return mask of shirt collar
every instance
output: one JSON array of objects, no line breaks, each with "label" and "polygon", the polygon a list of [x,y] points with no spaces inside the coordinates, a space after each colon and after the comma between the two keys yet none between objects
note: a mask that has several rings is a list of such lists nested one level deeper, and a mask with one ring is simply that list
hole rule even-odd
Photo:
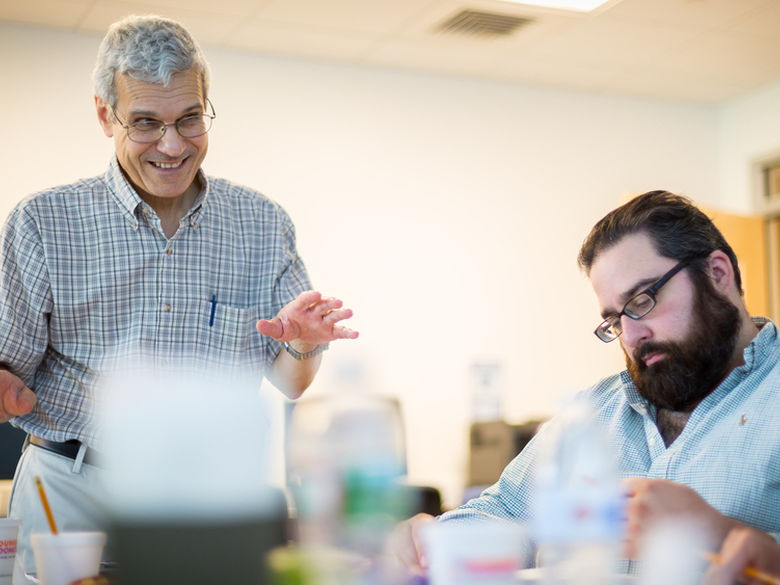
[{"label": "shirt collar", "polygon": [[210,190],[210,184],[208,178],[201,168],[198,171],[197,175],[202,188],[195,200],[191,209],[188,213],[191,226],[196,226],[202,213],[203,207],[208,197]]},{"label": "shirt collar", "polygon": [[111,160],[107,171],[105,175],[105,181],[110,191],[125,214],[131,221],[135,221],[135,210],[142,201],[130,184],[123,173],[115,155]]},{"label": "shirt collar", "polygon": [[742,366],[746,371],[750,371],[757,365],[762,363],[768,356],[774,346],[774,343],[778,336],[778,330],[776,324],[768,318],[757,316],[751,318],[754,324],[759,328],[759,332],[750,342],[743,352],[744,366]]},{"label": "shirt collar", "polygon": [[[105,175],[105,182],[128,220],[137,228],[136,211],[138,207],[146,205],[127,179],[120,166],[117,157],[113,156],[110,162],[109,167]],[[197,221],[202,207],[207,198],[209,190],[209,181],[203,170],[199,169],[197,175],[202,188],[187,215],[191,216],[191,221]]]},{"label": "shirt collar", "polygon": [[632,409],[643,415],[647,414],[649,409],[653,412],[655,407],[651,404],[643,397],[639,393],[633,380],[627,370],[623,370],[620,375],[624,386],[626,398]]}]

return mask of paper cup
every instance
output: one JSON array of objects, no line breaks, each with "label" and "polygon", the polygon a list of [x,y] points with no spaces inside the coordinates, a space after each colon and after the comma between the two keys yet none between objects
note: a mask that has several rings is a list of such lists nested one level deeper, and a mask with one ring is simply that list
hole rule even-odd
[{"label": "paper cup", "polygon": [[434,522],[424,525],[422,535],[424,551],[428,562],[428,577],[431,585],[464,585],[487,584],[494,585],[513,584],[518,570],[522,568],[531,548],[530,541],[526,529],[518,523],[507,521],[454,521]]},{"label": "paper cup", "polygon": [[106,540],[106,535],[102,532],[61,532],[55,535],[50,533],[31,534],[31,544],[33,549],[38,579],[41,585],[67,585],[73,581],[98,575],[102,553]]},{"label": "paper cup", "polygon": [[0,585],[10,585],[12,576],[17,547],[17,537],[20,521],[16,519],[6,518],[0,518]]}]

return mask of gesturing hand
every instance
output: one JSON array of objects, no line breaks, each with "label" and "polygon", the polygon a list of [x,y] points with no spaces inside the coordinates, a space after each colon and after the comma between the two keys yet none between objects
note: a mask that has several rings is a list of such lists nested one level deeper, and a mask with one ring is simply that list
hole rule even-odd
[{"label": "gesturing hand", "polygon": [[338,339],[353,339],[358,337],[358,332],[337,324],[341,321],[352,316],[352,310],[342,308],[343,304],[341,300],[330,297],[323,297],[321,293],[316,291],[307,291],[302,293],[295,299],[284,306],[274,318],[259,320],[256,325],[258,332],[281,342],[287,342],[298,339],[303,345],[316,346]]}]

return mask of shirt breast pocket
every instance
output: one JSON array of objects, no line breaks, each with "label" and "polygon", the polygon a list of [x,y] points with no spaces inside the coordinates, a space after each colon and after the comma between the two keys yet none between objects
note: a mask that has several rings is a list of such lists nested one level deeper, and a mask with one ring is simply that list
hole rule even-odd
[{"label": "shirt breast pocket", "polygon": [[207,350],[207,361],[222,364],[226,366],[233,365],[241,366],[253,363],[257,364],[262,363],[262,349],[264,342],[264,338],[256,329],[259,311],[259,307],[235,307],[210,301],[205,301],[199,314],[200,325],[199,329],[206,341],[205,346]]}]

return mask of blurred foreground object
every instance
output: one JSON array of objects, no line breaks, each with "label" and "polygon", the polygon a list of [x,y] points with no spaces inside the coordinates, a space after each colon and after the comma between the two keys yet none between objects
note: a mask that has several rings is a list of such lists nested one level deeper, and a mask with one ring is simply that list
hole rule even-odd
[{"label": "blurred foreground object", "polygon": [[260,391],[259,381],[194,371],[164,371],[114,377],[106,382],[106,400],[102,422],[106,440],[107,502],[110,523],[109,542],[117,562],[117,580],[124,585],[214,585],[219,583],[266,584],[265,553],[286,540],[287,505],[282,491],[270,483],[270,453],[283,447],[272,440],[276,409],[269,395]]},{"label": "blurred foreground object", "polygon": [[424,549],[428,562],[428,578],[431,585],[513,585],[517,582],[516,574],[523,566],[526,551],[531,545],[526,528],[519,522],[507,520],[483,520],[469,521],[462,520],[447,522],[430,522],[421,528]]},{"label": "blurred foreground object", "polygon": [[583,397],[578,397],[568,405],[556,419],[545,425],[539,432],[547,435],[540,457],[534,500],[535,507],[532,527],[539,548],[537,562],[542,569],[543,583],[551,585],[605,585],[615,575],[624,531],[623,511],[624,497],[619,485],[617,465],[603,429],[596,423],[591,407]]},{"label": "blurred foreground object", "polygon": [[704,526],[693,516],[683,515],[675,519],[652,523],[643,536],[639,552],[640,568],[639,585],[668,585],[672,582],[676,585],[700,585],[707,565],[701,552],[712,549],[713,543]]},{"label": "blurred foreground object", "polygon": [[405,470],[405,456],[400,411],[396,401],[348,387],[335,394],[302,401],[296,404],[292,416],[290,432],[290,482],[297,511],[300,548],[310,565],[310,573],[315,573],[314,583],[349,583],[369,578],[374,584],[389,580],[382,560],[388,536],[397,522],[407,514],[409,507],[408,492],[400,482]]}]

